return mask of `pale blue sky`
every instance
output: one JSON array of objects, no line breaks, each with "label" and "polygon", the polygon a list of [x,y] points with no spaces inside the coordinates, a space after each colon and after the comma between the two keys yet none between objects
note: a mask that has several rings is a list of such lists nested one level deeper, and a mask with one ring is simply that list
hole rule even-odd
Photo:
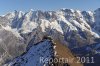
[{"label": "pale blue sky", "polygon": [[40,10],[56,10],[62,8],[68,8],[82,10],[94,10],[100,7],[100,0],[0,0],[0,15],[4,14],[11,11],[18,10],[19,11],[20,10],[25,12],[31,10],[29,9]]}]

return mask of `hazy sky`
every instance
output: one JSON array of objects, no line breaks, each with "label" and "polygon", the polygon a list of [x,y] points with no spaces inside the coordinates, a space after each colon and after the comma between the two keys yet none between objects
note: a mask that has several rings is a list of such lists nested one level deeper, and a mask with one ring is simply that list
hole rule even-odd
[{"label": "hazy sky", "polygon": [[100,7],[100,0],[0,0],[0,15],[4,14],[11,11],[18,10],[19,11],[20,10],[25,12],[30,10],[31,9],[38,10],[36,9],[41,10],[56,10],[62,8],[68,8],[82,10],[94,10]]}]

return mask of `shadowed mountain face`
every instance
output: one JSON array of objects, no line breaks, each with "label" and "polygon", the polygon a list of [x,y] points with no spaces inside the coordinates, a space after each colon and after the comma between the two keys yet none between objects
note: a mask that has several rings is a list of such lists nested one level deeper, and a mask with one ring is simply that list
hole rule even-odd
[{"label": "shadowed mountain face", "polygon": [[26,45],[24,44],[24,40],[21,38],[19,38],[13,34],[16,34],[12,32],[4,29],[0,29],[0,64],[5,63],[10,61],[14,58],[18,56],[23,53],[26,49]]},{"label": "shadowed mountain face", "polygon": [[[30,10],[29,12],[25,13],[24,13],[21,11],[17,11],[9,13],[3,16],[0,16],[0,59],[1,65],[9,62],[16,57],[20,56],[20,55],[26,51],[27,51],[35,44],[42,41],[44,36],[49,36],[54,40],[59,40],[60,44],[63,44],[66,48],[68,47],[75,55],[76,56],[84,56],[85,52],[88,49],[92,49],[90,54],[92,53],[93,55],[98,54],[100,53],[99,49],[100,47],[98,47],[96,45],[97,43],[99,46],[100,42],[100,18],[100,8],[96,10],[92,12],[93,11],[82,11],[70,9],[62,9],[55,11],[40,11],[42,10],[34,11]],[[78,52],[77,53],[77,49],[80,49],[80,52]],[[93,43],[95,46],[91,47]],[[95,47],[96,47],[98,48],[96,50]],[[82,53],[81,51],[85,50]],[[90,47],[88,48],[86,47]],[[86,54],[87,56],[87,53]]]}]

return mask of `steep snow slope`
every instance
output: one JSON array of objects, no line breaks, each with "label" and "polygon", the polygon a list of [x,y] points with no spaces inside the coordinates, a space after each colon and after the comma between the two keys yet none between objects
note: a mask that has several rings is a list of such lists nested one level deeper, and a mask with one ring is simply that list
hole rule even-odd
[{"label": "steep snow slope", "polygon": [[[29,48],[29,50],[19,57],[14,59],[13,61],[3,66],[42,66],[47,65],[48,66],[49,62],[48,64],[49,61],[44,59],[48,58],[49,59],[54,57],[54,53],[52,41],[51,41],[47,39],[44,40],[38,43],[33,45],[33,46]],[[43,62],[42,60],[43,57]]]}]

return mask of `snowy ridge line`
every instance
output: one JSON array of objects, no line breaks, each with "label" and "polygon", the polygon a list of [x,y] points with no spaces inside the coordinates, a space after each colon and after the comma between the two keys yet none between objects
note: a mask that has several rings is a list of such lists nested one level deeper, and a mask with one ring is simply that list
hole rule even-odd
[{"label": "snowy ridge line", "polygon": [[[61,9],[57,11],[40,11],[42,10],[35,11],[31,10],[29,11],[30,12],[24,13],[21,11],[17,11],[9,13],[2,17],[0,17],[4,19],[0,19],[2,23],[2,21],[5,22],[1,25],[9,25],[12,29],[16,28],[17,30],[22,32],[25,33],[32,32],[32,30],[38,27],[39,25],[44,33],[46,29],[46,28],[55,29],[63,34],[65,31],[64,32],[65,28],[65,27],[62,26],[66,26],[70,28],[70,30],[74,30],[78,31],[78,28],[82,30],[83,31],[88,30],[86,31],[91,31],[91,35],[92,33],[96,33],[95,35],[97,36],[96,34],[100,34],[98,32],[98,28],[97,30],[98,26],[99,28],[98,23],[100,20],[98,19],[99,17],[99,9],[95,10],[94,12],[88,11],[82,11],[70,9]],[[95,25],[95,27],[91,26],[94,25]],[[4,23],[7,22],[6,24]],[[95,29],[96,28],[96,31]],[[93,30],[95,31],[92,31]]]}]

